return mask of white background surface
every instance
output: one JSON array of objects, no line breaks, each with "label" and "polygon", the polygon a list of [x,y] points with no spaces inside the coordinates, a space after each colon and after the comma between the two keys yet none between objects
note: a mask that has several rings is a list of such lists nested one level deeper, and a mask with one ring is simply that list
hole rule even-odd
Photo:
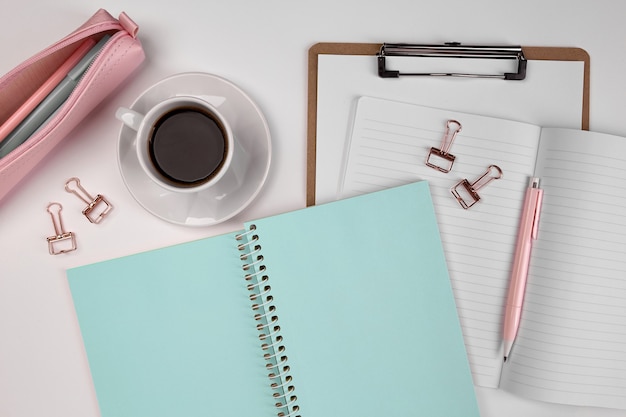
[{"label": "white background surface", "polygon": [[[243,1],[137,0],[133,2],[68,0],[60,2],[2,0],[0,74],[5,72],[79,26],[101,6],[115,16],[125,10],[137,23],[148,60],[129,82],[100,105],[26,181],[0,205],[0,417],[51,416],[98,416],[97,407],[64,273],[65,268],[237,229],[244,220],[305,207],[307,51],[315,42],[407,42],[440,43],[452,40],[473,43],[582,47],[591,55],[591,130],[626,136],[626,100],[626,24],[626,4],[617,0],[571,1],[420,1],[416,0],[358,1]],[[120,123],[113,118],[116,107],[131,104],[144,89],[171,74],[199,70],[223,76],[243,88],[265,112],[273,137],[273,164],[266,187],[250,207],[231,221],[215,227],[192,229],[166,223],[145,212],[133,199],[123,184],[116,162],[116,146]],[[626,411],[577,408],[531,402],[495,390],[477,389],[482,416],[624,416]],[[65,180],[76,175],[90,192],[104,194],[116,207],[101,225],[90,225],[81,215],[82,202],[62,189]],[[79,249],[69,255],[49,256],[45,238],[54,231],[45,207],[51,200],[63,203],[66,227],[77,234]]]}]

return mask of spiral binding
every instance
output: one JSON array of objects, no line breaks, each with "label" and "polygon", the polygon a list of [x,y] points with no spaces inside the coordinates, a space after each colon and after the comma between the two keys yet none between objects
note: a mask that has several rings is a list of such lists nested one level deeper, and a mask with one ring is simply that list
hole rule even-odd
[{"label": "spiral binding", "polygon": [[266,268],[263,263],[264,259],[261,253],[261,247],[255,225],[251,225],[249,230],[235,236],[238,243],[237,248],[241,252],[240,259],[243,263],[242,268],[245,273],[244,277],[247,282],[246,288],[250,292],[249,299],[254,303],[250,306],[254,312],[254,318],[261,342],[261,348],[264,352],[263,357],[266,362],[266,368],[269,372],[268,376],[272,390],[278,417],[299,417],[299,408],[291,375],[280,326],[278,322],[278,317],[271,292],[270,279],[266,272]]}]

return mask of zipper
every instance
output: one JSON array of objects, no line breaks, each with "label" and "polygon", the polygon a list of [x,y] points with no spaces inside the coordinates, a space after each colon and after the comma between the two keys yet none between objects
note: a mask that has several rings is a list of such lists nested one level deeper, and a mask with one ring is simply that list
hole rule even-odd
[{"label": "zipper", "polygon": [[[110,49],[110,45],[118,38],[129,34],[122,30],[112,35],[110,39],[106,42],[98,52],[66,100],[53,115],[51,119],[47,121],[45,126],[43,126],[31,137],[26,140],[20,147],[29,143],[32,145],[36,144],[41,136],[45,136],[57,125],[59,120],[63,119],[68,113],[70,108],[72,108],[78,97],[86,87],[85,86],[90,79],[94,76],[92,68],[97,65],[99,58]],[[97,31],[94,33],[98,33],[101,31]],[[19,147],[14,150],[19,150]]]},{"label": "zipper", "polygon": [[117,21],[111,21],[107,22],[99,23],[74,33],[63,39],[57,43],[24,61],[8,73],[2,78],[9,79],[19,73],[32,64],[46,57],[51,55],[64,48],[75,43],[102,32],[115,31],[124,31],[124,27]]},{"label": "zipper", "polygon": [[[32,64],[53,54],[64,48],[98,34],[111,33],[111,37],[98,52],[66,100],[48,120],[29,138],[10,153],[19,158],[23,154],[40,142],[42,137],[48,135],[69,112],[74,106],[83,91],[87,88],[86,86],[99,73],[92,68],[99,65],[102,55],[108,53],[111,49],[111,45],[124,36],[136,37],[138,26],[123,12],[118,20],[111,18],[91,25],[76,31],[27,60],[1,78],[6,82],[10,82],[11,78]],[[0,167],[4,165],[3,162],[9,159],[5,157],[0,159]]]}]

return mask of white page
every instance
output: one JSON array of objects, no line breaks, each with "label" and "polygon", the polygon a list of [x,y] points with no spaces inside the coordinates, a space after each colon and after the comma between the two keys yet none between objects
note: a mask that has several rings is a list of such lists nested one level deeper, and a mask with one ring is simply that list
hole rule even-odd
[{"label": "white page", "polygon": [[[534,169],[540,127],[533,125],[373,98],[363,97],[358,102],[353,133],[350,143],[344,186],[339,197],[343,198],[421,179],[429,180],[434,202],[474,380],[477,385],[494,387],[498,385],[503,355],[501,350],[502,316],[524,190]],[[480,190],[481,200],[465,211],[452,196],[450,188],[464,177],[472,182],[485,171],[490,164],[497,164],[503,170],[503,177],[490,183]],[[426,166],[425,161],[431,146],[439,148],[448,119],[455,119],[463,125],[449,152],[457,156],[452,170],[448,175]]]},{"label": "white page", "polygon": [[527,78],[522,81],[510,81],[487,79],[469,79],[430,77],[401,77],[397,79],[381,79],[377,73],[376,56],[318,55],[316,187],[316,204],[336,200],[346,142],[351,129],[356,99],[361,96],[372,96],[471,113],[527,122],[535,125],[580,128],[581,124],[584,63],[580,62],[550,61],[528,61]]},{"label": "white page", "polygon": [[538,240],[534,246],[520,330],[509,361],[504,368],[502,386],[518,394],[555,402],[626,409],[626,139],[602,134],[564,129],[543,129],[536,174],[541,177],[544,199],[539,226]]}]

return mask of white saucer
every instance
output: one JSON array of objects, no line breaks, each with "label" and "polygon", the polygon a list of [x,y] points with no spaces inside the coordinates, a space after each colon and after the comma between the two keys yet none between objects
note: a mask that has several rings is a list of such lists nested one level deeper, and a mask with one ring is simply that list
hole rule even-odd
[{"label": "white saucer", "polygon": [[196,193],[180,193],[169,191],[154,183],[140,167],[135,150],[135,132],[123,124],[119,135],[118,152],[118,162],[123,180],[135,200],[149,212],[162,219],[173,223],[188,226],[209,226],[228,220],[239,213],[251,203],[260,191],[268,175],[271,158],[271,143],[269,129],[263,114],[254,102],[239,88],[227,80],[214,75],[203,73],[182,73],[164,79],[143,92],[129,108],[143,114],[157,102],[178,95],[192,95],[209,96],[231,125],[234,135],[242,149],[249,155],[249,162],[238,187],[224,192],[215,187]]}]

